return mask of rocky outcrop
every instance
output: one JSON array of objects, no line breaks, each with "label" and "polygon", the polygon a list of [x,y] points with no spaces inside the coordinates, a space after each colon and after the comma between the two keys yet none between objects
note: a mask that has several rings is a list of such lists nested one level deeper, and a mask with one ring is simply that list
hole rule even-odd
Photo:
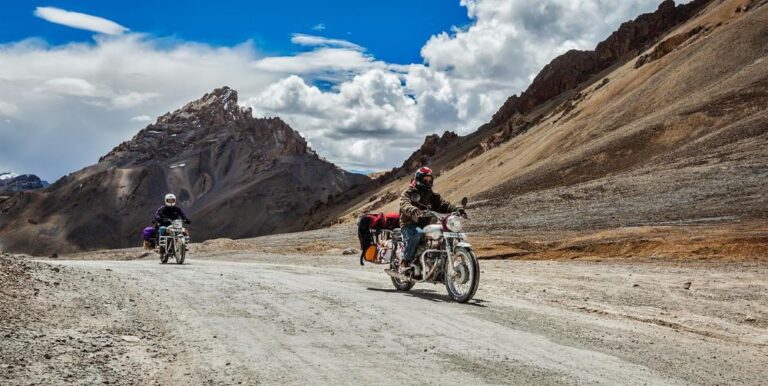
[{"label": "rocky outcrop", "polygon": [[368,181],[368,177],[346,172],[319,157],[299,134],[279,118],[253,118],[250,109],[238,106],[237,92],[224,86],[171,113],[167,113],[101,158],[98,163],[62,178],[44,192],[30,192],[12,197],[0,204],[0,242],[9,250],[40,254],[85,249],[125,247],[139,244],[141,227],[150,225],[153,212],[161,203],[166,192],[176,193],[180,205],[193,218],[192,237],[197,241],[220,237],[239,238],[302,229],[304,217],[315,202],[324,202],[336,194]]},{"label": "rocky outcrop", "polygon": [[703,32],[707,32],[711,29],[707,27],[698,26],[686,32],[675,35],[661,42],[649,53],[638,57],[635,64],[635,68],[639,68],[646,64],[659,59],[665,56],[687,41]]},{"label": "rocky outcrop", "polygon": [[394,168],[389,172],[382,174],[376,180],[382,182],[402,177],[414,172],[419,168],[423,166],[429,166],[431,161],[437,156],[441,155],[447,148],[456,144],[461,138],[455,132],[447,131],[442,134],[444,135],[433,134],[426,136],[424,142],[400,167]]},{"label": "rocky outcrop", "polygon": [[5,178],[0,178],[0,192],[17,192],[44,188],[50,185],[48,182],[41,180],[38,176],[31,174],[27,174],[14,176],[9,173],[0,173],[0,177],[7,177]]},{"label": "rocky outcrop", "polygon": [[442,136],[436,134],[428,135],[421,147],[408,158],[403,164],[400,169],[407,173],[414,172],[419,168],[423,166],[427,166],[432,158],[442,152],[447,147],[455,143],[460,138],[457,134],[451,131],[445,131]]}]

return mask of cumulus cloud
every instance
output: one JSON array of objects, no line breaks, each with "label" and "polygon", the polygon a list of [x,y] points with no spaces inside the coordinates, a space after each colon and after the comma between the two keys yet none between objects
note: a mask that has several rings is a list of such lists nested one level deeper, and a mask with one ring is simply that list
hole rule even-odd
[{"label": "cumulus cloud", "polygon": [[82,13],[69,11],[53,7],[37,7],[33,15],[50,22],[74,28],[86,30],[109,35],[120,35],[130,30],[119,24],[107,19]]},{"label": "cumulus cloud", "polygon": [[398,165],[422,142],[425,135],[450,129],[465,135],[489,120],[492,115],[510,95],[523,91],[543,66],[556,56],[570,49],[591,49],[625,21],[633,18],[640,13],[653,10],[658,4],[657,0],[638,0],[630,2],[619,0],[544,0],[534,3],[523,0],[461,0],[472,22],[470,26],[437,33],[426,42],[421,51],[423,63],[381,65],[371,59],[372,69],[347,69],[358,75],[337,85],[333,90],[323,91],[297,77],[288,77],[272,85],[260,95],[248,100],[248,104],[262,114],[284,116],[310,138],[322,154],[346,167],[366,170],[387,168]]},{"label": "cumulus cloud", "polygon": [[320,23],[318,24],[314,25],[312,29],[316,31],[322,31],[326,29],[326,27],[324,23]]},{"label": "cumulus cloud", "polygon": [[524,0],[461,0],[462,5],[467,6],[468,16],[476,22],[464,29],[455,28],[452,32],[443,32],[431,37],[422,48],[421,53],[425,61],[435,70],[449,72],[453,78],[478,81],[492,80],[508,90],[520,90],[525,88],[539,70],[554,57],[570,49],[591,49],[618,27],[621,22],[628,20],[643,12],[653,10],[658,4],[658,0],[637,0],[633,1],[611,0],[544,0],[534,3]]},{"label": "cumulus cloud", "polygon": [[399,165],[429,134],[450,129],[466,135],[488,120],[508,96],[524,90],[538,71],[553,57],[571,48],[591,49],[624,21],[656,8],[657,0],[544,0],[534,3],[521,0],[461,0],[472,22],[469,26],[436,33],[422,46],[423,63],[388,63],[378,60],[358,45],[349,41],[296,33],[291,41],[310,50],[289,56],[262,56],[251,41],[232,47],[173,41],[132,33],[113,36],[97,35],[93,42],[50,46],[35,38],[0,46],[0,63],[4,63],[0,84],[0,116],[11,121],[0,125],[0,170],[32,171],[50,180],[92,163],[119,142],[134,135],[139,124],[174,109],[216,87],[227,85],[239,91],[242,103],[252,107],[258,116],[280,116],[306,137],[318,153],[348,170],[378,170]]}]

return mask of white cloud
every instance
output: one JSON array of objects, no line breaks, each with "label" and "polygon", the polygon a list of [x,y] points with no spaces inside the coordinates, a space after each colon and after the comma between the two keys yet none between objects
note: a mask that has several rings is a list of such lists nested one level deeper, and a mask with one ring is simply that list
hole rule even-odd
[{"label": "white cloud", "polygon": [[[369,69],[387,67],[357,50],[323,47],[291,57],[261,57],[251,42],[232,47],[220,47],[188,42],[171,42],[137,34],[125,34],[118,36],[98,35],[92,43],[75,43],[58,46],[50,46],[39,40],[32,39],[0,45],[0,60],[3,70],[0,76],[0,116],[13,118],[13,125],[0,125],[0,164],[14,170],[35,173],[52,180],[92,163],[120,142],[135,135],[137,117],[146,116],[151,119],[173,110],[215,88],[227,85],[239,91],[242,100],[260,94],[271,85],[293,74],[297,74],[309,80],[323,79],[341,82]],[[89,145],[83,149],[82,142],[87,141]],[[82,149],[73,153],[72,148]]]},{"label": "white cloud", "polygon": [[[637,0],[630,2],[619,0],[544,0],[534,3],[524,0],[461,0],[473,22],[468,28],[456,28],[432,36],[421,49],[424,64],[380,64],[372,60],[361,69],[351,66],[344,70],[358,73],[355,77],[340,83],[331,91],[323,91],[297,77],[284,78],[247,103],[256,111],[266,115],[281,115],[301,129],[317,147],[320,153],[343,166],[358,169],[380,169],[399,165],[423,140],[424,135],[451,129],[465,135],[487,121],[510,95],[523,91],[542,67],[556,56],[572,48],[591,49],[618,27],[620,23],[655,8],[658,0]],[[330,45],[306,35],[299,35],[306,44]],[[299,68],[294,72],[307,78]]]},{"label": "white cloud", "polygon": [[658,5],[658,0],[636,0],[631,2],[620,0],[544,0],[534,3],[524,0],[462,0],[462,5],[467,7],[469,17],[475,20],[474,24],[465,29],[456,29],[451,33],[445,32],[432,36],[422,49],[421,54],[433,69],[450,72],[453,78],[469,80],[492,80],[510,90],[523,90],[540,69],[554,57],[570,49],[593,49],[596,43],[606,38],[622,22],[633,18],[640,13],[652,10]]},{"label": "white cloud", "polygon": [[37,7],[33,15],[52,23],[64,25],[69,27],[91,31],[111,35],[119,35],[129,31],[129,29],[108,19],[82,13],[69,11],[53,7]]},{"label": "white cloud", "polygon": [[322,31],[326,29],[326,27],[324,23],[319,23],[312,27],[313,30],[318,31]]},{"label": "white cloud", "polygon": [[[16,105],[12,103],[0,100],[0,116],[4,116],[11,117],[15,115],[17,113],[18,109]],[[8,118],[5,122],[9,122]]]},{"label": "white cloud", "polygon": [[349,49],[353,50],[364,51],[364,47],[348,41],[340,39],[333,39],[319,36],[296,33],[292,35],[291,42],[298,45],[307,46],[335,47]]},{"label": "white cloud", "polygon": [[591,49],[621,23],[656,7],[656,0],[621,1],[617,0],[543,0],[535,4],[521,0],[463,0],[473,24],[434,35],[422,47],[423,64],[384,63],[366,52],[364,48],[349,41],[296,33],[291,40],[311,50],[290,56],[261,56],[250,41],[230,48],[190,42],[169,41],[132,33],[115,36],[97,35],[93,43],[50,46],[34,38],[0,46],[0,114],[13,119],[13,125],[0,125],[0,164],[11,170],[36,173],[50,180],[92,163],[121,141],[134,136],[137,122],[145,122],[225,84],[239,91],[241,102],[253,107],[256,115],[281,117],[303,134],[319,154],[343,167],[358,170],[382,169],[398,165],[422,142],[425,135],[450,129],[466,134],[488,120],[509,95],[522,91],[541,67],[558,54],[572,47]]},{"label": "white cloud", "polygon": [[137,116],[131,117],[130,120],[132,122],[141,122],[139,123],[151,122],[152,120],[152,118],[150,116],[146,115],[139,115]]}]

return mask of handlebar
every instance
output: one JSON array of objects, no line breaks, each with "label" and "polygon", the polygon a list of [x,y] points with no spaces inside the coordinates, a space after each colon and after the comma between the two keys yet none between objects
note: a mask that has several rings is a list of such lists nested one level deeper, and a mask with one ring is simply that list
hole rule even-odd
[{"label": "handlebar", "polygon": [[[425,215],[421,216],[420,219],[425,219],[431,217],[438,218],[436,219],[441,220],[445,217],[449,217],[448,216],[454,215],[462,217],[466,219],[470,219],[469,218],[465,211],[462,215],[461,211],[455,211],[451,213],[446,214],[442,214],[438,212],[429,210],[426,210],[428,211],[424,211]],[[463,211],[463,208],[459,208],[462,209]]]}]

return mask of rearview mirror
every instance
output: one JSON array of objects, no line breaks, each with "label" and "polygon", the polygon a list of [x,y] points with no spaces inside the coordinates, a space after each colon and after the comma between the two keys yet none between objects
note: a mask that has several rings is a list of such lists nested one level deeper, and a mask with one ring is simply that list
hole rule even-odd
[{"label": "rearview mirror", "polygon": [[461,203],[462,207],[466,207],[466,206],[468,202],[468,198],[467,197],[463,197],[465,198],[462,198]]}]

